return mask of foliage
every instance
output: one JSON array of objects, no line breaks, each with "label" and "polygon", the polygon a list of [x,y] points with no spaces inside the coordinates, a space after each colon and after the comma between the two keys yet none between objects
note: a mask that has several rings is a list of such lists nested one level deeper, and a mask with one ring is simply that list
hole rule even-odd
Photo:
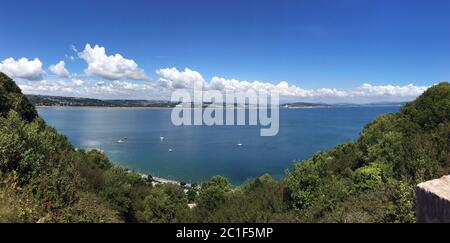
[{"label": "foliage", "polygon": [[212,222],[235,223],[264,222],[294,222],[294,215],[288,211],[288,205],[286,195],[286,184],[274,181],[269,175],[264,176],[249,180],[246,184],[228,191],[229,185],[223,177],[215,177],[211,180],[203,184],[197,201],[198,205],[192,212],[190,219],[193,222]]},{"label": "foliage", "polygon": [[147,222],[158,223],[172,223],[176,222],[183,221],[186,216],[188,208],[187,207],[188,202],[186,196],[184,192],[180,187],[173,185],[168,185],[164,186],[159,186],[154,189],[145,199],[144,204],[145,209],[144,214]]},{"label": "foliage", "polygon": [[29,101],[26,96],[22,95],[20,88],[15,84],[15,82],[6,75],[0,71],[0,116],[5,116],[11,110],[16,111],[23,119],[27,121],[31,121],[35,119],[38,115],[33,105]]}]

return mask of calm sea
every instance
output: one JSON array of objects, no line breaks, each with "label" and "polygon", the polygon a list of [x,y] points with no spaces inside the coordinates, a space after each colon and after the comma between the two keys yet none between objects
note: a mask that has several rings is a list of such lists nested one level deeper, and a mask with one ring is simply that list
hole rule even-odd
[{"label": "calm sea", "polygon": [[[200,182],[216,175],[225,175],[235,184],[243,183],[248,178],[268,173],[277,178],[283,177],[285,170],[290,168],[294,161],[308,158],[319,150],[327,150],[340,143],[356,139],[366,123],[384,113],[397,112],[400,107],[360,107],[354,108],[284,109],[280,110],[280,131],[276,137],[259,137],[260,128],[249,126],[220,126],[210,127],[204,126],[196,127],[192,126],[176,127],[171,124],[171,109],[101,108],[40,108],[39,112],[46,122],[68,137],[73,145],[80,148],[101,148],[115,162],[127,168],[157,176],[188,182]],[[121,138],[124,143],[117,143]],[[238,143],[244,145],[239,148]]]}]

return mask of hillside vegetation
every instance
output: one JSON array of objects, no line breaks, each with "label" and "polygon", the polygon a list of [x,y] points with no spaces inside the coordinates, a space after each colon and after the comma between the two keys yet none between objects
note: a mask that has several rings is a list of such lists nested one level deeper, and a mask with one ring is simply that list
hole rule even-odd
[{"label": "hillside vegetation", "polygon": [[[310,159],[296,162],[283,181],[275,181],[268,174],[251,180],[238,187],[233,187],[226,178],[218,176],[185,192],[179,185],[154,185],[137,174],[115,165],[104,155],[96,151],[76,151],[64,137],[40,119],[34,107],[10,78],[0,72],[0,222],[150,222],[154,223],[189,222],[415,222],[415,184],[450,173],[450,84],[442,83],[429,89],[415,101],[405,105],[399,113],[383,115],[367,125],[361,133],[359,140],[340,145],[329,151],[319,152]],[[196,207],[190,210],[187,203],[196,203]]]},{"label": "hillside vegetation", "polygon": [[104,100],[84,98],[72,97],[51,96],[39,95],[29,95],[25,96],[30,100],[30,102],[36,106],[64,106],[87,107],[174,107],[179,103],[168,102],[170,101],[146,100]]}]

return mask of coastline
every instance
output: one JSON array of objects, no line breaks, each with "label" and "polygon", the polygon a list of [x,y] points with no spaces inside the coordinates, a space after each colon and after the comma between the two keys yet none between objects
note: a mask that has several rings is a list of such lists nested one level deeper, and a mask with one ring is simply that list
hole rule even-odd
[{"label": "coastline", "polygon": [[149,107],[141,106],[143,107],[135,106],[36,106],[37,109],[61,109],[80,108],[99,109],[173,109],[173,107]]},{"label": "coastline", "polygon": [[178,186],[187,188],[191,188],[192,186],[191,184],[183,182],[165,178],[153,176],[149,174],[142,173],[134,171],[129,171],[132,172],[139,174],[143,180],[147,180],[145,181],[151,180],[151,181],[153,185],[164,184],[172,184]]},{"label": "coastline", "polygon": [[[135,106],[42,106],[36,105],[35,107],[38,109],[63,109],[78,108],[99,109],[172,109],[176,107],[157,107]],[[338,108],[340,107],[327,106],[324,106],[320,107],[290,107],[288,108],[284,107],[280,107],[280,110],[285,110],[306,109],[323,109]],[[233,107],[223,107],[223,109],[257,109],[253,107],[250,108],[234,107]],[[194,107],[193,109],[198,109]],[[212,107],[215,108],[217,107]]]}]

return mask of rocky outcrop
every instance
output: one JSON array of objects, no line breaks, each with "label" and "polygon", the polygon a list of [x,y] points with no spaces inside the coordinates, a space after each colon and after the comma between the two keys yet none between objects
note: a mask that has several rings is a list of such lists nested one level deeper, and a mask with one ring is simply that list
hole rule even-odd
[{"label": "rocky outcrop", "polygon": [[445,176],[441,178],[429,181],[422,183],[417,186],[416,201],[416,205],[417,223],[450,223],[450,176]]}]

